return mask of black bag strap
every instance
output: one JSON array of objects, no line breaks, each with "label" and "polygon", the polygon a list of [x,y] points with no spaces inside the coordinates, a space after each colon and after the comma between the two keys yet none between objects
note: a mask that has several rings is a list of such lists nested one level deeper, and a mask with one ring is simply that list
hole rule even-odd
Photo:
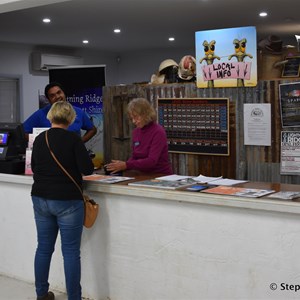
[{"label": "black bag strap", "polygon": [[83,192],[79,185],[78,184],[75,180],[62,165],[58,160],[55,155],[52,151],[49,145],[48,136],[48,129],[45,133],[45,135],[46,143],[50,152],[50,153],[57,164],[63,171],[72,181],[76,186],[79,190],[82,195],[82,196],[84,200]]}]

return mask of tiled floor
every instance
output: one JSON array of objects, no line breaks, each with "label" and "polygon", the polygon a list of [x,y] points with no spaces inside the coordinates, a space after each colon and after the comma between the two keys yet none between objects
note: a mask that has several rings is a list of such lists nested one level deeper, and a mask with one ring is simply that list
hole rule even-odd
[{"label": "tiled floor", "polygon": [[[0,300],[35,300],[36,298],[34,287],[34,285],[29,283],[0,275]],[[55,299],[58,300],[67,300],[67,295],[56,291],[52,291],[55,293]]]}]

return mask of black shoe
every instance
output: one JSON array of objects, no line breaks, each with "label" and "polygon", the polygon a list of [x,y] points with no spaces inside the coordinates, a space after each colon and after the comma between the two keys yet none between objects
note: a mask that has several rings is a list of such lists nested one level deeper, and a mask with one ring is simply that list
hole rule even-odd
[{"label": "black shoe", "polygon": [[46,294],[48,295],[37,297],[37,300],[54,300],[55,298],[54,293],[50,291]]}]

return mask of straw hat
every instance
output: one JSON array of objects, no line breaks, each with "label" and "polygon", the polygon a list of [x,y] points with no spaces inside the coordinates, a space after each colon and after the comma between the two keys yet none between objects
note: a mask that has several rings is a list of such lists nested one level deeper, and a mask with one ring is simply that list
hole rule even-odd
[{"label": "straw hat", "polygon": [[175,66],[178,67],[178,64],[172,59],[167,59],[163,61],[162,61],[159,66],[159,70],[158,68],[159,73],[160,73],[165,69],[169,67]]}]

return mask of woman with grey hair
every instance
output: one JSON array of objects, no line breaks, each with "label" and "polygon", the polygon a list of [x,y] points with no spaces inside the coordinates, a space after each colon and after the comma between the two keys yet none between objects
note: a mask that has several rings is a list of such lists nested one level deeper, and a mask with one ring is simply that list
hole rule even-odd
[{"label": "woman with grey hair", "polygon": [[136,170],[147,173],[171,175],[172,174],[172,170],[168,155],[168,147],[166,133],[163,127],[156,122],[157,117],[156,112],[147,99],[141,98],[136,98],[129,103],[127,108],[128,114],[133,123],[137,127],[133,130],[132,137],[132,156],[126,161],[113,160],[105,166],[107,171],[114,173],[126,170]]}]

